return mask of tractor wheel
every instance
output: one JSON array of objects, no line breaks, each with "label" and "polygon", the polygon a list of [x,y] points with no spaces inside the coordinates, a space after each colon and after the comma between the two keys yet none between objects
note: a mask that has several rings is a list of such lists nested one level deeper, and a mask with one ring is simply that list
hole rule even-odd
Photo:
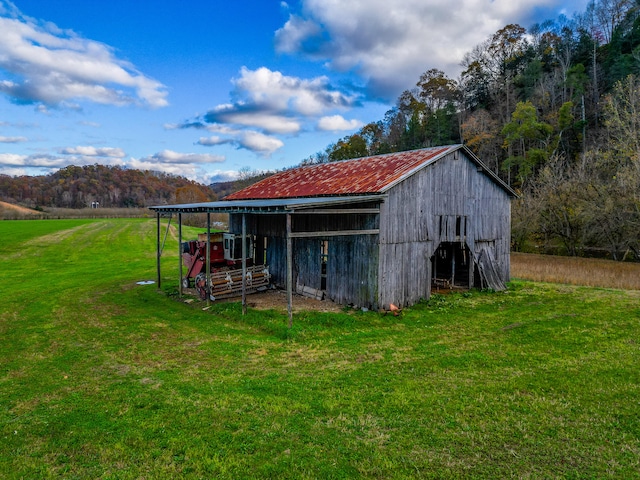
[{"label": "tractor wheel", "polygon": [[182,287],[185,288],[185,289],[190,287],[190,281],[189,277],[184,277],[182,280]]}]

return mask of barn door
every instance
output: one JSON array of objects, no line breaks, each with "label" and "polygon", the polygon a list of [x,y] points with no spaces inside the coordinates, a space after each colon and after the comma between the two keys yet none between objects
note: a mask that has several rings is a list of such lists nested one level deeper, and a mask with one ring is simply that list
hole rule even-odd
[{"label": "barn door", "polygon": [[472,261],[469,250],[466,244],[462,242],[441,242],[435,252],[431,259],[432,265],[432,284],[437,288],[452,288],[457,287],[466,288],[470,288],[470,270]]}]

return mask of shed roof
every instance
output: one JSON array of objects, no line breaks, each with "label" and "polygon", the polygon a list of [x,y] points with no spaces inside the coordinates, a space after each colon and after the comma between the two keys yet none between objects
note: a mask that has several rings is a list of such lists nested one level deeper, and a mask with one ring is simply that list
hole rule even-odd
[{"label": "shed roof", "polygon": [[422,149],[306,166],[295,168],[278,173],[228,196],[223,199],[229,201],[257,199],[295,198],[352,195],[367,195],[384,193],[400,181],[427,165],[433,163],[454,151],[463,149],[470,159],[478,165],[482,171],[514,197],[515,193],[494,174],[470,151],[462,145],[452,145],[450,146],[434,147]]},{"label": "shed roof", "polygon": [[286,213],[322,208],[338,207],[350,205],[371,204],[379,203],[384,200],[386,196],[378,194],[376,195],[303,198],[262,199],[208,202],[200,203],[152,206],[148,208],[161,213],[244,213],[263,214]]}]

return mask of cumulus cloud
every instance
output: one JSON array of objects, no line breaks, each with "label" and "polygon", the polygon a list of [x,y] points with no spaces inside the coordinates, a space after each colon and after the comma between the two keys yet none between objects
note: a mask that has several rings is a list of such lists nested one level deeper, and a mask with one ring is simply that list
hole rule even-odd
[{"label": "cumulus cloud", "polygon": [[420,74],[430,68],[439,68],[455,79],[460,72],[460,65],[463,55],[508,23],[519,23],[526,27],[536,20],[555,17],[560,10],[571,8],[568,4],[576,5],[574,10],[582,10],[588,0],[523,0],[516,2],[512,0],[462,0],[453,5],[447,0],[398,0],[391,3],[387,0],[301,0],[301,13],[291,13],[287,23],[275,33],[276,48],[280,53],[301,54],[311,59],[325,62],[330,67],[338,71],[354,70],[368,80],[370,91],[393,101],[402,90],[416,83]]},{"label": "cumulus cloud", "polygon": [[103,157],[124,158],[126,154],[121,148],[104,147],[82,146],[78,146],[76,147],[69,147],[61,149],[59,153],[66,155],[77,155],[95,157]]},{"label": "cumulus cloud", "polygon": [[220,163],[225,161],[225,157],[220,155],[189,153],[181,153],[170,150],[164,150],[144,159],[141,161],[165,165],[203,164],[216,163]]},{"label": "cumulus cloud", "polygon": [[318,129],[325,131],[335,131],[353,130],[361,127],[363,123],[355,119],[349,120],[346,119],[340,115],[333,115],[320,118],[318,122]]},{"label": "cumulus cloud", "polygon": [[28,141],[29,140],[25,137],[21,136],[16,137],[12,137],[0,136],[0,143],[20,143]]},{"label": "cumulus cloud", "polygon": [[112,48],[102,43],[83,38],[70,30],[63,30],[49,22],[42,22],[22,15],[9,1],[0,3],[0,73],[4,73],[4,78],[0,78],[0,91],[17,103],[36,103],[44,107],[58,105],[76,107],[76,100],[88,100],[99,104],[125,105],[137,103],[153,107],[162,107],[168,105],[166,88],[159,82],[142,74],[132,64],[116,57]]},{"label": "cumulus cloud", "polygon": [[[90,165],[95,163],[95,158],[91,156],[75,156],[63,157],[47,154],[35,154],[29,155],[6,153],[0,154],[0,169],[4,170],[13,168],[30,169],[34,169],[43,174],[49,173],[58,169],[71,165]],[[124,162],[118,158],[109,158],[101,161],[102,164],[109,165],[124,165]]]},{"label": "cumulus cloud", "polygon": [[[165,150],[144,158],[131,158],[124,160],[120,154],[120,149],[105,148],[102,153],[107,155],[100,159],[101,164],[121,167],[164,172],[187,177],[195,180],[204,178],[205,174],[202,167],[209,164],[225,162],[225,157],[220,155],[189,153],[181,153],[169,150]],[[21,174],[27,170],[41,174],[47,174],[70,165],[91,165],[96,163],[96,154],[101,150],[94,147],[75,147],[66,149],[67,153],[63,156],[49,155],[27,155],[4,153],[0,154],[0,172],[7,174]],[[77,154],[72,154],[73,150]]]},{"label": "cumulus cloud", "polygon": [[200,137],[197,143],[198,145],[207,146],[213,146],[234,143],[233,139],[223,138],[219,136],[213,136],[209,137]]},{"label": "cumulus cloud", "polygon": [[211,172],[204,175],[202,183],[207,184],[222,182],[233,181],[239,179],[239,172],[231,170],[215,170]]},{"label": "cumulus cloud", "polygon": [[263,155],[269,155],[284,146],[284,142],[274,135],[295,135],[307,128],[309,123],[317,122],[319,118],[337,110],[347,110],[359,104],[358,96],[340,91],[332,87],[327,77],[323,76],[307,79],[285,75],[280,72],[263,67],[253,70],[243,67],[238,78],[233,80],[234,89],[231,93],[234,102],[217,105],[201,117],[189,120],[179,125],[165,125],[166,129],[185,128],[205,129],[218,135],[207,137],[201,137],[197,143],[206,146],[229,144]]},{"label": "cumulus cloud", "polygon": [[283,142],[277,138],[265,135],[259,132],[251,131],[244,131],[238,140],[240,146],[249,150],[265,154],[270,154],[284,146]]},{"label": "cumulus cloud", "polygon": [[231,138],[225,138],[218,136],[202,137],[198,140],[197,144],[204,146],[214,146],[228,144],[233,145],[237,148],[247,150],[264,155],[269,155],[284,146],[284,142],[275,137],[266,135],[257,131],[247,130],[234,131]]},{"label": "cumulus cloud", "polygon": [[127,162],[127,166],[134,169],[158,171],[175,175],[179,175],[193,180],[204,181],[206,174],[202,167],[207,164],[224,162],[226,157],[218,155],[189,153],[182,153],[169,150],[165,150],[150,156],[142,158],[130,158]]}]

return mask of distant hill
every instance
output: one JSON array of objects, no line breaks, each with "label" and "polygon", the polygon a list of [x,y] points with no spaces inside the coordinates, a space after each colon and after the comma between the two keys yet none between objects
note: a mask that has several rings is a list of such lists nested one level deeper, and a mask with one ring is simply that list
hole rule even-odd
[{"label": "distant hill", "polygon": [[165,204],[210,201],[216,200],[217,196],[211,188],[185,178],[158,172],[127,169],[100,165],[70,166],[46,176],[23,176],[13,177],[0,174],[0,200],[32,208],[41,207],[79,208],[91,207],[94,202],[105,208],[140,207]]}]

